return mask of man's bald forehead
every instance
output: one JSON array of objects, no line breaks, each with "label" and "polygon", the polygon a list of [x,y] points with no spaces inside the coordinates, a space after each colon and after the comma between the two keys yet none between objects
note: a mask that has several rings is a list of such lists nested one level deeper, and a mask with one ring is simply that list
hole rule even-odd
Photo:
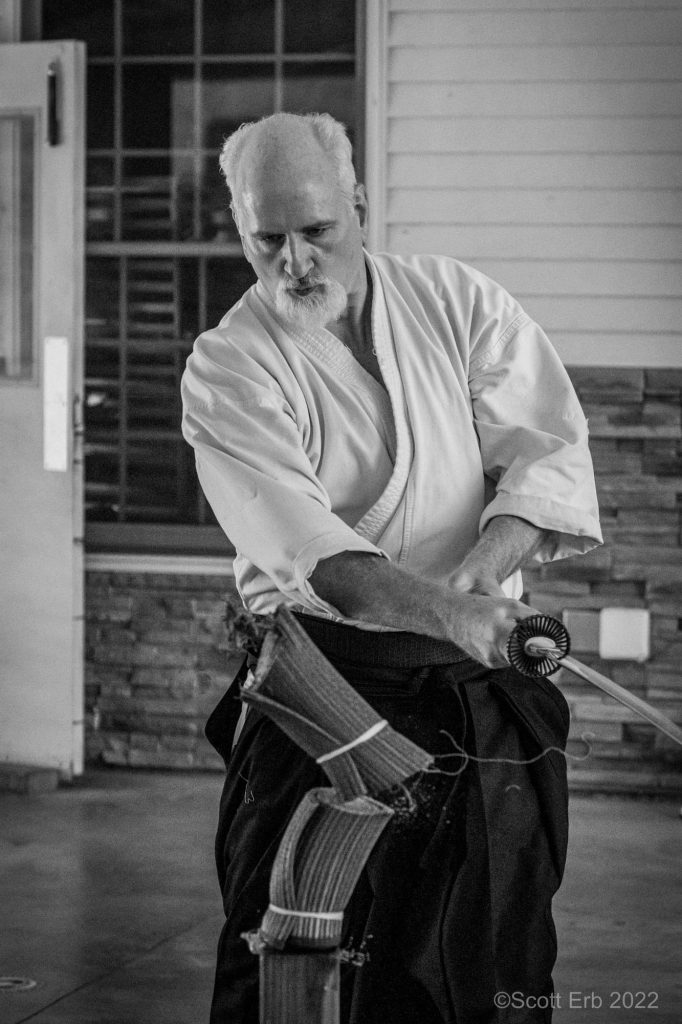
[{"label": "man's bald forehead", "polygon": [[300,117],[279,117],[274,116],[255,123],[246,141],[244,149],[244,156],[252,149],[262,155],[282,153],[293,151],[301,147],[312,151],[324,152],[310,121]]},{"label": "man's bald forehead", "polygon": [[333,159],[321,144],[309,122],[295,118],[279,121],[273,118],[257,123],[245,142],[239,163],[237,178],[237,192],[242,195],[262,183],[268,184],[274,180],[300,179],[301,175],[337,175]]}]

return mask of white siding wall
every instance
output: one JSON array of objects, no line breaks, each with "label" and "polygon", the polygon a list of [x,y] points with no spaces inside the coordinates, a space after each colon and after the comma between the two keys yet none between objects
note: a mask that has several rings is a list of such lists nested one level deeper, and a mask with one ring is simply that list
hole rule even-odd
[{"label": "white siding wall", "polygon": [[657,0],[368,0],[368,181],[375,210],[375,246],[398,252],[435,252],[451,254],[482,269],[510,289],[546,329],[567,363],[682,367],[682,2]]}]

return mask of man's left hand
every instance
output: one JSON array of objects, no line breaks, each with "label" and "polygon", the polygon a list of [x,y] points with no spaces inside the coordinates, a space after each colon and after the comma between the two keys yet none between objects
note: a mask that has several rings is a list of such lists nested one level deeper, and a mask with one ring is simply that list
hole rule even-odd
[{"label": "man's left hand", "polygon": [[449,583],[452,588],[462,593],[478,594],[487,596],[500,597],[506,596],[499,582],[495,577],[484,571],[478,571],[461,567],[450,579]]}]

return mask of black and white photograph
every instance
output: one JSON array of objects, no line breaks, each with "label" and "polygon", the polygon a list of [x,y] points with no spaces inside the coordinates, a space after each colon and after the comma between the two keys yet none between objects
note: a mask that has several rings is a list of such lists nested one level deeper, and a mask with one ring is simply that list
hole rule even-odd
[{"label": "black and white photograph", "polygon": [[680,1024],[682,1011],[682,6],[681,0],[0,0],[0,1024]]}]

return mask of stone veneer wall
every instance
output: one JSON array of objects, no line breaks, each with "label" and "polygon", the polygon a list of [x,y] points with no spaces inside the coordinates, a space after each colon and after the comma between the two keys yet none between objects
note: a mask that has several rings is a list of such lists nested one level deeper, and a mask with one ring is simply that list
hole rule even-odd
[{"label": "stone veneer wall", "polygon": [[228,643],[224,620],[226,597],[238,602],[231,579],[217,576],[88,572],[86,576],[86,763],[147,768],[188,769],[222,769],[224,764],[203,735],[203,724],[233,678],[241,660]]},{"label": "stone veneer wall", "polygon": [[[680,515],[682,502],[682,370],[586,369],[570,371],[589,420],[606,545],[583,557],[524,570],[528,603],[551,614],[582,613],[583,635],[592,635],[601,607],[647,607],[651,615],[652,653],[647,663],[601,662],[594,650],[574,648],[575,655],[682,721],[682,544]],[[87,758],[90,763],[182,769],[215,769],[223,766],[202,735],[203,723],[235,672],[239,660],[228,646],[222,620],[226,595],[233,594],[231,580],[219,577],[88,572],[87,577]],[[568,698],[572,713],[569,771],[573,788],[657,792],[682,791],[679,748],[631,713],[565,671],[555,677]],[[582,761],[586,746],[580,736],[590,733],[591,754]]]},{"label": "stone veneer wall", "polygon": [[[603,369],[593,367],[569,371],[588,419],[605,544],[584,556],[524,570],[527,602],[559,618],[566,611],[578,613],[587,636],[596,634],[598,612],[605,607],[636,607],[650,610],[651,653],[647,662],[601,661],[588,639],[585,650],[574,644],[575,656],[656,706],[682,725],[682,370]],[[572,716],[569,752],[577,758],[586,754],[581,736],[589,734],[590,757],[568,762],[573,787],[658,792],[682,791],[680,748],[631,712],[564,670],[554,677],[568,698]]]}]

